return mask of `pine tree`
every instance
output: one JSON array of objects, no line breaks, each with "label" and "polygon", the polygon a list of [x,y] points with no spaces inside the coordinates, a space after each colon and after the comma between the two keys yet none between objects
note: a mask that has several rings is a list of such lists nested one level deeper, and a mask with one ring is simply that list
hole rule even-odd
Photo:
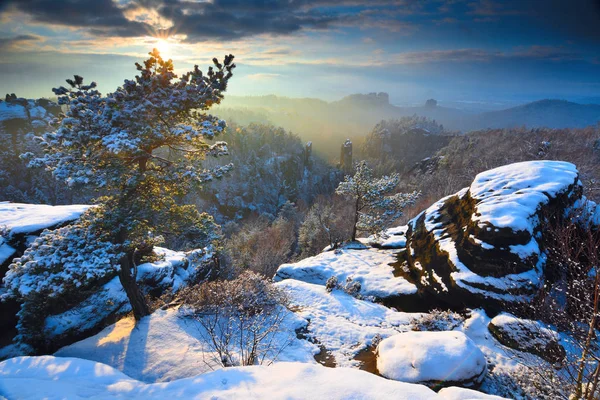
[{"label": "pine tree", "polygon": [[389,223],[400,217],[404,208],[413,204],[420,194],[416,192],[392,194],[400,182],[398,173],[376,179],[372,170],[364,160],[357,164],[354,176],[347,175],[335,190],[337,194],[351,198],[354,206],[354,222],[351,240],[356,240],[357,231],[365,231],[373,234],[379,232],[387,227]]},{"label": "pine tree", "polygon": [[223,64],[213,58],[214,68],[210,66],[206,75],[197,67],[178,78],[174,71],[172,60],[163,60],[155,48],[143,65],[136,63],[138,74],[133,80],[127,80],[115,92],[104,96],[96,90],[96,83],[85,85],[80,75],[68,80],[69,88],[61,87],[52,91],[59,96],[59,103],[67,106],[67,111],[56,131],[44,134],[40,139],[45,152],[44,156],[31,159],[30,166],[42,166],[51,171],[55,178],[71,186],[83,186],[105,194],[98,199],[99,206],[93,227],[98,238],[117,245],[122,256],[119,261],[119,277],[131,304],[135,316],[137,320],[150,312],[136,281],[136,265],[166,235],[173,235],[186,228],[180,222],[199,225],[206,221],[206,216],[200,214],[195,207],[182,205],[178,202],[192,187],[222,176],[231,169],[231,165],[220,166],[212,170],[203,169],[202,160],[208,155],[216,157],[228,154],[226,142],[217,141],[210,146],[205,140],[212,139],[223,133],[225,122],[205,112],[213,105],[220,103],[235,66],[232,55],[225,56]]}]

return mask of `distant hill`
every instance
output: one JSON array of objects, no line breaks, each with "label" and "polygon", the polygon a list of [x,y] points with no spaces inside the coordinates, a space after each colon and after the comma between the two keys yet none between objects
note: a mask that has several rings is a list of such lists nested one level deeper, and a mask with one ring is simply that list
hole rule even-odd
[{"label": "distant hill", "polygon": [[297,134],[305,141],[314,141],[314,150],[331,159],[337,159],[340,145],[347,138],[361,142],[379,121],[416,115],[432,119],[444,126],[446,131],[463,132],[492,128],[508,128],[525,126],[529,128],[542,127],[556,128],[583,127],[597,124],[600,120],[600,105],[575,103],[562,100],[542,100],[498,111],[475,112],[437,105],[435,101],[430,101],[422,106],[402,107],[390,104],[388,93],[353,94],[337,101],[329,102],[312,98],[289,98],[272,95],[247,97],[229,96],[215,109],[215,113],[223,118],[245,124],[252,122],[269,123],[280,126]]},{"label": "distant hill", "polygon": [[477,115],[474,119],[472,129],[497,128],[503,128],[520,126],[535,127],[564,128],[578,128],[593,125],[600,121],[600,105],[590,104],[582,104],[570,102],[563,100],[550,100],[546,99],[499,111],[488,112]]}]

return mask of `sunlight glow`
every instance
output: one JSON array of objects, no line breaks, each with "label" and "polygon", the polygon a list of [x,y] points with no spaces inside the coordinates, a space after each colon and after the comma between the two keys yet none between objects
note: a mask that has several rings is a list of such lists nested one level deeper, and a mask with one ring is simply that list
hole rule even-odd
[{"label": "sunlight glow", "polygon": [[158,49],[161,55],[164,59],[167,59],[171,57],[171,56],[170,52],[171,48],[169,41],[164,39],[158,39],[154,46]]}]

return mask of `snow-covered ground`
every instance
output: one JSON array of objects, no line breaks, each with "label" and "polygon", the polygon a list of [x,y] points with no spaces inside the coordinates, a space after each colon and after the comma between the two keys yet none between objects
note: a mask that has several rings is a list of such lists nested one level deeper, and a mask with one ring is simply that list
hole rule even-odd
[{"label": "snow-covered ground", "polygon": [[79,205],[57,206],[34,204],[28,204],[4,202],[0,202],[0,227],[6,227],[12,234],[32,233],[47,228],[75,220],[85,211],[91,206],[87,205]]},{"label": "snow-covered ground", "polygon": [[416,286],[403,278],[394,276],[394,269],[390,264],[397,262],[396,251],[392,250],[381,250],[370,248],[363,250],[342,249],[338,251],[327,251],[313,257],[310,257],[293,264],[284,264],[280,266],[275,277],[275,281],[280,281],[286,279],[293,279],[315,284],[324,285],[330,277],[334,276],[338,278],[339,282],[343,282],[349,277],[361,283],[361,294],[366,296],[385,297],[400,294],[414,294],[417,290]]},{"label": "snow-covered ground", "polygon": [[[217,357],[203,338],[207,337],[199,323],[184,316],[178,308],[167,310],[158,310],[136,324],[132,317],[127,317],[108,327],[96,335],[61,349],[54,355],[61,357],[75,357],[104,363],[135,379],[145,382],[165,382],[193,376],[221,368],[216,362]],[[281,361],[297,361],[307,363],[316,363],[312,355],[319,350],[307,341],[297,339],[294,331],[306,325],[306,321],[290,312],[286,317],[285,328],[277,338],[284,349],[277,359]]]},{"label": "snow-covered ground", "polygon": [[424,386],[385,379],[361,370],[345,368],[327,368],[319,365],[302,363],[279,363],[269,366],[236,367],[224,369],[166,383],[144,384],[106,365],[82,359],[45,356],[14,358],[0,363],[0,393],[13,400],[38,398],[53,399],[189,399],[335,399],[345,400],[362,399],[434,400],[439,399],[498,399],[494,397],[454,388],[436,393]]},{"label": "snow-covered ground", "polygon": [[360,362],[354,359],[357,354],[372,344],[375,337],[384,338],[410,329],[411,320],[422,315],[394,311],[384,306],[367,301],[357,299],[340,290],[334,290],[329,294],[324,286],[288,279],[275,284],[282,289],[289,295],[292,307],[299,316],[309,321],[306,334],[309,338],[318,342],[334,357],[336,365],[344,367],[359,366]]}]

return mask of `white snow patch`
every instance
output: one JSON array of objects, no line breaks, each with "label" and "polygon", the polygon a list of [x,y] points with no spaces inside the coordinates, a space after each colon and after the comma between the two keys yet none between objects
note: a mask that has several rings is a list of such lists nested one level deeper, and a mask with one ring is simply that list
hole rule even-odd
[{"label": "white snow patch", "polygon": [[[146,382],[165,382],[188,377],[220,368],[214,360],[216,356],[204,340],[207,336],[199,323],[184,316],[177,308],[167,310],[158,310],[151,315],[144,318],[136,324],[132,317],[127,317],[108,327],[96,335],[60,349],[55,355],[61,357],[75,357],[104,363],[136,379]],[[277,338],[284,344],[290,343],[279,356],[278,360],[314,363],[313,355],[317,350],[309,342],[295,338],[295,330],[306,325],[306,321],[290,312],[286,318],[284,328]]]},{"label": "white snow patch", "polygon": [[279,281],[286,279],[295,279],[310,283],[324,285],[330,277],[336,276],[340,282],[344,282],[348,276],[361,283],[361,295],[383,297],[392,295],[416,293],[417,287],[403,278],[394,276],[394,269],[390,264],[398,261],[393,250],[379,250],[370,248],[365,250],[350,250],[344,249],[338,254],[334,252],[325,252],[292,264],[284,264],[280,266],[274,280]]},{"label": "white snow patch", "polygon": [[529,161],[507,165],[480,173],[475,178],[469,189],[471,197],[476,200],[476,211],[472,217],[472,221],[477,221],[484,224],[488,223],[498,228],[509,228],[515,231],[527,231],[533,235],[532,218],[540,206],[547,203],[549,199],[567,191],[569,187],[578,184],[578,172],[575,165],[567,162],[555,161]]},{"label": "white snow patch", "polygon": [[447,400],[506,400],[505,398],[493,395],[487,394],[474,390],[465,388],[455,387],[447,387],[449,388],[444,388],[439,391],[438,394],[442,399]]},{"label": "white snow patch", "polygon": [[425,386],[388,380],[367,372],[348,368],[328,368],[315,364],[293,363],[278,363],[271,366],[260,366],[228,368],[166,383],[143,384],[106,365],[76,358],[59,358],[50,356],[14,358],[0,363],[0,393],[12,399],[46,398],[57,399],[164,399],[327,399],[335,400],[360,399],[434,400],[440,397]]},{"label": "white snow patch", "polygon": [[484,378],[487,368],[485,356],[471,339],[461,332],[456,331],[405,332],[385,339],[377,346],[377,368],[382,375],[390,379],[408,382],[429,382],[434,381],[457,382],[479,382]]},{"label": "white snow patch", "polygon": [[86,205],[50,206],[51,205],[29,204],[4,202],[0,202],[0,227],[4,226],[9,229],[11,233],[27,233],[34,232],[60,224],[78,219],[82,213],[86,211],[90,206]]},{"label": "white snow patch", "polygon": [[308,326],[308,335],[315,339],[327,349],[335,358],[337,365],[345,367],[355,366],[359,364],[354,358],[358,352],[372,344],[373,338],[377,335],[382,338],[388,337],[399,332],[410,330],[410,324],[413,319],[423,317],[421,313],[407,313],[394,311],[384,306],[367,301],[357,299],[339,290],[334,290],[329,294],[323,286],[289,279],[275,284],[287,293],[293,307],[298,315],[310,322]]},{"label": "white snow patch", "polygon": [[0,101],[0,121],[8,120],[13,119],[28,119],[25,107],[19,104],[10,104],[4,101]]}]

